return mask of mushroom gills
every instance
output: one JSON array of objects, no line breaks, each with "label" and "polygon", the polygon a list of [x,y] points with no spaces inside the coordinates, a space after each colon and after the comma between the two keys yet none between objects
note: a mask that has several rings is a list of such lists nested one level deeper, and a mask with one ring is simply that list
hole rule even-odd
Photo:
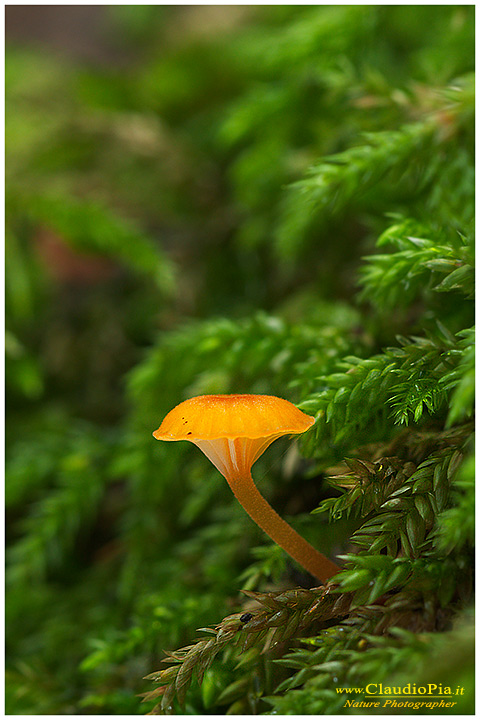
[{"label": "mushroom gills", "polygon": [[269,445],[282,435],[278,434],[269,437],[253,438],[242,437],[233,439],[221,438],[209,440],[203,439],[192,439],[191,441],[199,448],[226,479],[234,477],[244,477],[249,475],[252,465],[259,458]]}]

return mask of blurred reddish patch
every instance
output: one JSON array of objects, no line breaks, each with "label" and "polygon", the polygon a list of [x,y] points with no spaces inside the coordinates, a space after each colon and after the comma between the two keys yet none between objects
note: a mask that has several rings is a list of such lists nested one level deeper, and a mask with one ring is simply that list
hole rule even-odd
[{"label": "blurred reddish patch", "polygon": [[114,262],[103,256],[78,251],[66,244],[60,236],[47,227],[39,227],[34,237],[35,247],[38,257],[48,276],[59,283],[66,283],[80,285],[93,285],[110,279],[118,274],[118,267]]}]

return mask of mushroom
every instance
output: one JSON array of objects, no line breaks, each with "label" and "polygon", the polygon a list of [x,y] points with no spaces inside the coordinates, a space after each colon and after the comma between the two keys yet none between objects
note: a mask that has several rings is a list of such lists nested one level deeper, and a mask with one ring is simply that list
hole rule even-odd
[{"label": "mushroom", "polygon": [[341,569],[315,549],[279,516],[259,492],[251,476],[251,467],[270,444],[283,435],[298,434],[305,432],[314,424],[315,420],[284,399],[269,395],[235,394],[231,395],[206,395],[192,398],[181,403],[169,412],[158,429],[152,434],[156,439],[167,441],[187,440],[198,446],[226,479],[239,502],[254,521],[279,545],[303,567],[323,583]]}]

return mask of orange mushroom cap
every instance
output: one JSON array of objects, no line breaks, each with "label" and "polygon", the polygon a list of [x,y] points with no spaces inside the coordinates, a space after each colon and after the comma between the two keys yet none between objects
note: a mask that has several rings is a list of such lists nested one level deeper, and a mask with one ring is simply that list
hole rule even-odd
[{"label": "orange mushroom cap", "polygon": [[300,434],[309,429],[315,422],[314,418],[305,414],[288,401],[274,396],[247,394],[234,394],[232,395],[206,395],[192,398],[181,403],[169,412],[158,429],[152,434],[156,439],[168,441],[188,440],[196,444],[207,456],[225,477],[249,471],[254,462],[275,439],[286,434]]},{"label": "orange mushroom cap", "polygon": [[205,395],[192,398],[181,403],[169,412],[158,429],[152,434],[156,439],[169,441],[224,438],[233,439],[241,437],[256,438],[264,438],[271,435],[303,433],[314,424],[315,419],[305,414],[288,401],[274,396],[247,394],[234,394],[230,395]]}]

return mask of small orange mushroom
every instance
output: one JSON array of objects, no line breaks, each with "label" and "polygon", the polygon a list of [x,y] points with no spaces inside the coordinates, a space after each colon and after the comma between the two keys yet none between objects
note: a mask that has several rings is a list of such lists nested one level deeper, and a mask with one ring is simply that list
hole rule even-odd
[{"label": "small orange mushroom", "polygon": [[305,414],[288,401],[274,396],[245,394],[247,395],[207,395],[192,398],[181,403],[169,412],[158,429],[152,434],[156,439],[167,441],[187,440],[198,446],[227,480],[234,494],[249,515],[267,534],[302,566],[323,583],[341,569],[315,549],[278,515],[258,491],[251,476],[251,467],[271,443],[283,435],[303,433],[315,423],[314,418]]}]

